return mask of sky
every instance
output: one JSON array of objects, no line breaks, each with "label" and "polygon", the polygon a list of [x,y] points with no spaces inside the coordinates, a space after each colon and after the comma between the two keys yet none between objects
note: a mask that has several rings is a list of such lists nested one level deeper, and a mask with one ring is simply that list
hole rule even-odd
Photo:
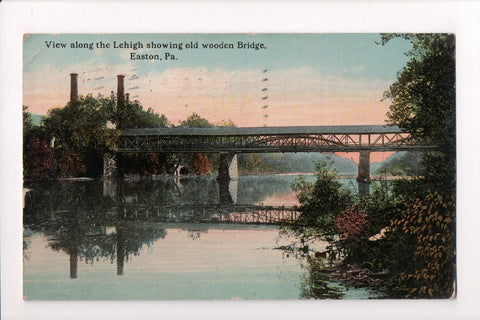
[{"label": "sky", "polygon": [[[116,74],[125,74],[125,88],[132,100],[139,100],[143,106],[166,116],[172,124],[177,124],[194,112],[213,122],[230,119],[239,126],[331,125],[352,124],[384,124],[389,101],[381,101],[383,93],[395,80],[397,72],[404,66],[407,58],[403,53],[409,49],[409,43],[400,39],[384,46],[375,44],[381,39],[379,34],[154,34],[35,34],[24,37],[23,77],[23,104],[28,106],[31,113],[44,114],[53,107],[63,107],[68,102],[70,93],[70,72],[79,73],[79,95],[107,96],[116,91]],[[130,60],[132,54],[157,54],[164,60]],[[263,43],[265,48],[260,50],[238,48],[238,41],[258,44]],[[201,44],[223,44],[232,44],[235,48],[203,48]],[[146,44],[167,44],[169,48],[146,49]],[[125,43],[129,45],[140,42],[144,48],[118,48]],[[88,45],[93,44],[93,48],[69,48],[75,42]],[[97,48],[96,44],[100,42],[110,44],[110,48]],[[53,43],[66,43],[66,48],[53,48]],[[164,59],[167,53],[176,60]],[[198,48],[187,48],[190,44],[194,46],[198,43]]]},{"label": "sky", "polygon": [[[46,114],[49,109],[65,106],[70,98],[70,73],[78,73],[78,95],[109,96],[116,90],[117,74],[125,74],[125,92],[130,94],[130,100],[139,100],[143,107],[165,115],[171,124],[177,125],[194,112],[214,123],[231,120],[239,127],[385,124],[389,101],[382,101],[384,91],[388,89],[408,59],[404,53],[411,48],[406,40],[393,40],[384,46],[376,44],[380,41],[380,34],[291,34],[36,34],[24,36],[23,59],[23,104],[28,106],[31,113]],[[132,55],[158,55],[160,60],[146,60],[132,59]],[[356,156],[347,156],[357,162]]]}]

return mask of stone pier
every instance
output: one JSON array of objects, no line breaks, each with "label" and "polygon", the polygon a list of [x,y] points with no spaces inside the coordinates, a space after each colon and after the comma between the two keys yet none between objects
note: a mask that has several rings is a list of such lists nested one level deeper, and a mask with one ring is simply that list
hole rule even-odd
[{"label": "stone pier", "polygon": [[220,162],[218,172],[217,181],[223,181],[238,180],[239,175],[238,172],[238,163],[237,156],[235,153],[228,152],[220,154]]},{"label": "stone pier", "polygon": [[370,151],[366,150],[362,150],[360,153],[357,179],[359,191],[359,196],[364,197],[369,194],[370,182]]},{"label": "stone pier", "polygon": [[223,180],[218,180],[218,185],[219,201],[221,205],[228,205],[235,204],[237,203],[238,189],[238,180],[229,180],[231,181]]},{"label": "stone pier", "polygon": [[118,172],[117,168],[117,164],[115,155],[107,153],[105,155],[104,153],[103,170],[103,177],[109,179],[107,178],[112,178],[117,176]]}]

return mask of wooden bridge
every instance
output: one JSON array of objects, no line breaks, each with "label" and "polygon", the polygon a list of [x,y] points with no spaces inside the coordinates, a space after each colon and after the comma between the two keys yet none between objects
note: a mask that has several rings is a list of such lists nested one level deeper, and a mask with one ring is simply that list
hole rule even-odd
[{"label": "wooden bridge", "polygon": [[433,148],[430,146],[420,145],[411,134],[395,126],[373,125],[358,125],[354,126],[321,126],[289,127],[223,127],[201,128],[187,128],[183,127],[127,129],[121,134],[118,152],[231,152],[235,153],[300,152],[329,152],[390,151],[424,150]]},{"label": "wooden bridge", "polygon": [[[260,127],[229,127],[189,128],[183,127],[128,129],[121,134],[118,152],[126,153],[151,152],[169,152],[173,153],[196,152],[217,152],[221,153],[219,172],[218,177],[222,180],[238,179],[238,171],[236,157],[237,153],[301,152],[359,152],[360,156],[357,180],[361,182],[368,182],[370,178],[370,152],[432,150],[436,147],[420,144],[414,135],[395,126],[377,125],[350,125],[348,126]],[[361,194],[365,194],[369,188],[365,186],[361,186]]]}]

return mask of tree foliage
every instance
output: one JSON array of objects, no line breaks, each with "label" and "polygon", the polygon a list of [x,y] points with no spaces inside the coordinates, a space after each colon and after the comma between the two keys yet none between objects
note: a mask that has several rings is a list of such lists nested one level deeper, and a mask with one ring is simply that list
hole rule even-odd
[{"label": "tree foliage", "polygon": [[[165,116],[156,114],[152,109],[144,110],[138,101],[131,102],[127,100],[122,107],[117,109],[114,99],[102,98],[96,98],[89,95],[80,98],[74,102],[70,102],[63,108],[57,108],[49,110],[44,122],[46,134],[49,138],[55,137],[55,147],[58,160],[60,174],[66,176],[74,176],[85,173],[90,176],[97,176],[102,174],[104,152],[114,152],[117,147],[118,137],[121,130],[128,128],[150,127],[167,126],[168,122]],[[160,172],[159,165],[152,164],[159,161],[158,157],[145,155],[139,165],[144,169],[152,168],[153,172]],[[116,128],[112,129],[107,126],[108,121],[115,124]],[[120,163],[126,163],[128,160],[122,159]]]},{"label": "tree foliage", "polygon": [[426,298],[439,298],[450,297],[453,291],[455,276],[455,195],[456,191],[455,124],[455,36],[448,34],[393,34],[381,36],[384,45],[393,37],[400,37],[412,42],[412,50],[407,53],[410,59],[398,75],[398,79],[384,95],[393,102],[387,115],[391,124],[396,124],[412,133],[422,143],[437,146],[437,151],[424,153],[421,163],[420,178],[395,182],[393,194],[397,200],[396,209],[401,209],[401,214],[396,216],[390,226],[391,231],[382,243],[387,244],[395,241],[402,244],[389,253],[384,253],[384,257],[392,255],[409,257],[409,263],[402,267],[392,259],[389,267],[392,271],[401,273],[401,277],[392,276],[392,283],[396,281],[395,287],[402,296]]},{"label": "tree foliage", "polygon": [[455,173],[456,169],[455,148],[456,135],[455,130],[455,101],[456,95],[455,72],[455,36],[450,34],[389,34],[382,36],[382,44],[386,44],[391,39],[395,37],[401,37],[411,42],[412,48],[407,54],[410,58],[405,67],[399,72],[397,80],[384,94],[385,98],[391,100],[390,110],[387,114],[389,123],[398,125],[412,133],[420,142],[438,147],[439,152],[429,152],[424,155],[422,163],[422,174],[426,183],[422,189],[426,191],[425,195],[436,191],[449,194],[455,191]]},{"label": "tree foliage", "polygon": [[[70,102],[63,108],[50,109],[44,121],[45,129],[49,137],[55,139],[55,148],[59,158],[63,161],[67,161],[67,159],[78,159],[69,164],[64,163],[63,168],[60,173],[67,176],[74,176],[86,171],[88,175],[93,176],[101,175],[102,171],[103,161],[102,152],[115,150],[118,136],[116,130],[107,128],[107,121],[111,120],[115,106],[112,100],[104,98],[94,98],[90,95],[79,99],[74,102]],[[80,156],[82,161],[77,161]]]},{"label": "tree foliage", "polygon": [[181,122],[180,126],[185,127],[195,127],[202,128],[211,127],[213,126],[207,119],[203,118],[196,113],[194,112],[185,120]]},{"label": "tree foliage", "polygon": [[414,267],[411,272],[403,271],[401,275],[402,282],[402,289],[409,297],[420,298],[446,298],[452,296],[454,291],[455,271],[455,204],[451,197],[445,198],[436,192],[422,200],[418,199],[412,203],[408,204],[401,217],[393,221],[391,225],[391,232],[409,235],[414,244],[415,251],[411,263]]},{"label": "tree foliage", "polygon": [[[189,165],[192,170],[197,174],[206,174],[210,173],[212,167],[212,163],[218,164],[219,160],[218,154],[208,154],[208,156],[201,153],[195,153],[191,154],[183,154],[182,157]],[[184,127],[197,128],[203,128],[214,127],[207,119],[203,118],[196,113],[192,113],[187,119],[181,122],[180,126]]]},{"label": "tree foliage", "polygon": [[328,240],[332,240],[337,232],[335,225],[336,218],[339,213],[353,203],[353,197],[349,190],[343,188],[337,178],[337,174],[333,171],[326,162],[319,162],[316,166],[316,180],[313,184],[308,182],[302,177],[298,178],[294,183],[292,187],[297,193],[297,197],[301,205],[300,209],[301,215],[297,221],[290,227],[296,234],[306,238],[316,237]]},{"label": "tree foliage", "polygon": [[337,216],[335,220],[335,226],[339,235],[341,239],[346,240],[351,240],[355,241],[359,239],[362,235],[365,235],[365,232],[368,225],[367,215],[364,211],[352,206],[353,207],[348,207],[339,214]]},{"label": "tree foliage", "polygon": [[24,165],[24,174],[29,177],[39,178],[44,177],[49,177],[51,173],[54,162],[54,156],[53,149],[44,141],[37,137],[32,139],[29,143],[29,147],[24,157],[25,160]]},{"label": "tree foliage", "polygon": [[161,115],[154,112],[153,109],[149,108],[145,111],[139,102],[135,100],[136,101],[131,102],[127,100],[122,107],[117,110],[113,118],[114,122],[117,126],[117,129],[124,130],[124,129],[133,128],[161,127],[168,127],[168,121],[165,115]]}]

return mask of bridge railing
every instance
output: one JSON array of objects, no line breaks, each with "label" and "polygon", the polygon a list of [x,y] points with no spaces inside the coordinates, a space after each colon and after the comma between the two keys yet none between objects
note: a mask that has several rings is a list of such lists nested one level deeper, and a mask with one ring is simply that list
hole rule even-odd
[{"label": "bridge railing", "polygon": [[422,150],[431,149],[432,147],[419,145],[413,136],[405,132],[383,133],[355,133],[301,134],[290,135],[280,134],[260,135],[256,134],[248,135],[159,135],[122,135],[118,150],[120,152],[240,152],[326,152],[349,151],[359,151],[363,150],[378,151]]}]

